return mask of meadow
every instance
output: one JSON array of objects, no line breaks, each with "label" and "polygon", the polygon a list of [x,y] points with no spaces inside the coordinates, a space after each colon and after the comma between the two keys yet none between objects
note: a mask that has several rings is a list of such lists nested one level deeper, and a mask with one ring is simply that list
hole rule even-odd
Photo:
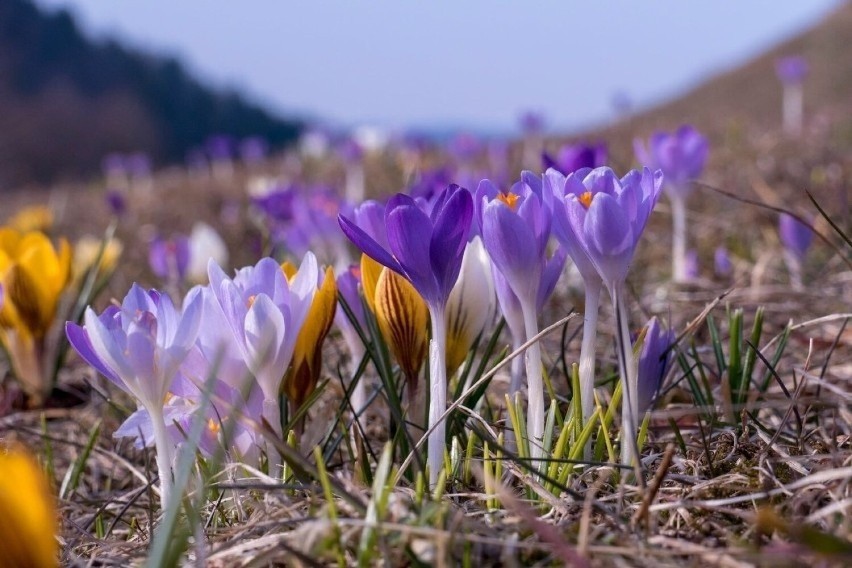
[{"label": "meadow", "polygon": [[850,560],[850,407],[852,288],[848,149],[830,121],[813,121],[796,135],[734,123],[703,131],[674,123],[569,141],[546,138],[531,124],[522,139],[501,144],[464,136],[439,144],[411,138],[370,145],[313,134],[283,154],[267,155],[258,141],[224,148],[221,140],[185,166],[154,172],[115,155],[96,182],[41,192],[10,193],[0,243],[3,299],[0,326],[7,364],[0,392],[0,473],[0,565],[197,565],[220,566],[725,565],[842,565]]}]

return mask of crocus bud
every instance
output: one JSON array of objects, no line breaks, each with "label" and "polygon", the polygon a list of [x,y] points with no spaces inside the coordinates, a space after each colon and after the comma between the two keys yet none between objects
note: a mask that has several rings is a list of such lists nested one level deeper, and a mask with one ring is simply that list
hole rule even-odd
[{"label": "crocus bud", "polygon": [[733,270],[733,266],[731,262],[729,254],[727,250],[723,245],[716,248],[714,255],[714,270],[716,275],[722,277],[730,275]]},{"label": "crocus bud", "polygon": [[[315,389],[320,375],[322,364],[322,346],[334,320],[337,303],[337,288],[333,270],[328,267],[314,297],[307,315],[297,337],[291,362],[282,382],[282,390],[287,396],[294,412],[300,408]],[[295,266],[285,262],[283,268],[289,279],[294,277],[297,271]]]},{"label": "crocus bud", "polygon": [[496,307],[495,287],[491,271],[491,264],[480,237],[474,237],[465,250],[459,277],[450,294],[445,311],[447,322],[447,371],[452,372],[458,368],[467,356],[476,338],[494,318]]},{"label": "crocus bud", "polygon": [[780,239],[785,249],[801,261],[805,256],[812,242],[813,237],[813,233],[811,228],[790,215],[782,213],[779,218],[779,231]]},{"label": "crocus bud", "polygon": [[645,335],[638,361],[638,401],[640,413],[650,409],[654,397],[658,391],[669,367],[672,353],[671,347],[675,341],[676,337],[674,331],[665,328],[659,323],[658,318],[654,317],[647,323]]},{"label": "crocus bud", "polygon": [[192,283],[205,283],[207,279],[207,271],[208,263],[212,258],[220,266],[227,266],[229,256],[227,247],[223,239],[213,227],[203,222],[197,222],[193,227],[189,240],[189,259],[185,274]]}]

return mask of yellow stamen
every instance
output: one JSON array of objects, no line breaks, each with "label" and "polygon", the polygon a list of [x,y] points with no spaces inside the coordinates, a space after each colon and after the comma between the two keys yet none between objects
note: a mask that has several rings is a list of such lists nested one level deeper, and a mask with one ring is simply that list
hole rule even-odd
[{"label": "yellow stamen", "polygon": [[502,192],[497,195],[497,199],[507,205],[511,210],[515,211],[517,207],[517,202],[520,196],[511,192],[503,193]]},{"label": "yellow stamen", "polygon": [[593,195],[591,191],[587,191],[580,195],[579,200],[582,205],[587,209],[589,208],[591,204],[593,199]]},{"label": "yellow stamen", "polygon": [[256,299],[256,295],[252,295],[248,298],[247,303],[247,308],[251,308],[253,305]]},{"label": "yellow stamen", "polygon": [[221,429],[221,424],[212,418],[209,418],[207,426],[209,431],[214,435],[218,435]]}]

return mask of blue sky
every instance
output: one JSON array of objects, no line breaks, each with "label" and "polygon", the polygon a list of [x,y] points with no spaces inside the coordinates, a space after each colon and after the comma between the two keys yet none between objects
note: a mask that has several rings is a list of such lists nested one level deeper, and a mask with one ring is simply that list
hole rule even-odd
[{"label": "blue sky", "polygon": [[245,90],[253,98],[280,112],[297,112],[345,125],[374,124],[386,127],[414,126],[436,128],[459,126],[494,132],[512,130],[521,111],[535,108],[547,117],[550,130],[570,130],[610,118],[612,94],[623,90],[640,107],[677,95],[712,74],[732,67],[813,23],[838,4],[838,0],[779,1],[647,0],[556,1],[440,0],[413,2],[401,0],[346,1],[172,0],[36,0],[42,6],[71,8],[91,36],[112,36],[153,52],[177,55],[204,80]]}]

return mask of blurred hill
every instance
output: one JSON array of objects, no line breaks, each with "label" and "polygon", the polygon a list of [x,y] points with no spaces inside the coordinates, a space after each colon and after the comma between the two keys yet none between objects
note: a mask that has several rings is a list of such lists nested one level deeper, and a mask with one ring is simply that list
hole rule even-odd
[{"label": "blurred hill", "polygon": [[0,5],[0,189],[28,182],[50,182],[96,172],[105,153],[116,151],[144,151],[158,164],[183,160],[187,151],[216,133],[238,137],[261,135],[275,148],[296,139],[302,125],[297,121],[277,117],[233,92],[218,92],[198,82],[173,58],[154,57],[124,48],[115,41],[94,42],[85,36],[67,11],[43,12],[29,0],[1,0]]},{"label": "blurred hill", "polygon": [[847,136],[852,122],[852,3],[844,2],[812,28],[777,45],[742,65],[713,77],[677,98],[640,112],[626,120],[588,134],[600,136],[616,142],[621,136],[649,133],[653,130],[674,128],[681,123],[688,122],[716,137],[747,129],[753,132],[779,131],[781,126],[782,87],[775,73],[775,62],[780,56],[803,55],[809,63],[809,74],[804,85],[805,120],[812,127],[832,127],[835,135]]}]

